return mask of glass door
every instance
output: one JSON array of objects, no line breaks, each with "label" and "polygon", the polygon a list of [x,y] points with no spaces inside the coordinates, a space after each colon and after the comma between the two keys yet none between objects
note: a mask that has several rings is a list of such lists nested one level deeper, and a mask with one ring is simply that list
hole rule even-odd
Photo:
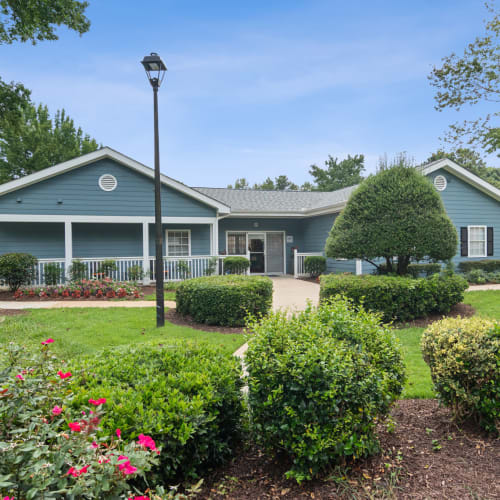
[{"label": "glass door", "polygon": [[250,273],[265,273],[265,233],[248,233],[248,248],[250,256]]}]

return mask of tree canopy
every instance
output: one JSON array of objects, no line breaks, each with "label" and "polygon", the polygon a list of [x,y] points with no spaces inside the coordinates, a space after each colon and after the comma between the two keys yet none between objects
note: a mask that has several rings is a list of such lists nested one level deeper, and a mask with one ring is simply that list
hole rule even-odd
[{"label": "tree canopy", "polygon": [[330,154],[325,162],[326,168],[321,168],[312,164],[309,171],[314,179],[314,185],[313,190],[320,191],[333,191],[358,184],[363,180],[362,173],[364,170],[364,155],[349,155],[344,159],[339,161],[338,158],[333,158]]},{"label": "tree canopy", "polygon": [[455,254],[457,249],[457,232],[445,211],[441,198],[429,180],[414,168],[399,165],[381,171],[377,174],[370,176],[354,191],[342,213],[337,217],[328,237],[325,250],[327,256],[332,258],[363,259],[380,268],[379,259],[383,259],[387,269],[397,269],[398,274],[406,274],[409,263],[427,258],[434,260],[448,260]]},{"label": "tree canopy", "polygon": [[38,41],[59,39],[55,32],[55,27],[64,25],[68,28],[82,34],[89,30],[90,23],[85,14],[85,10],[88,6],[88,2],[73,0],[0,0],[0,44],[10,44],[16,41],[24,42],[30,41],[35,45]]},{"label": "tree canopy", "polygon": [[95,150],[99,147],[98,143],[88,135],[83,133],[81,127],[76,127],[73,120],[62,110],[55,113],[54,118],[51,118],[47,107],[42,105],[36,106],[27,99],[19,100],[12,114],[14,122],[0,119],[0,184],[35,172],[56,164]]},{"label": "tree canopy", "polygon": [[462,55],[452,54],[442,59],[442,67],[434,67],[429,77],[431,85],[437,89],[435,97],[435,107],[439,112],[449,108],[459,110],[468,105],[478,105],[486,103],[492,111],[475,119],[452,124],[445,139],[457,145],[467,144],[481,147],[488,153],[500,153],[500,129],[497,125],[499,116],[498,105],[500,101],[500,11],[492,4],[486,4],[491,17],[486,23],[484,35],[478,37],[465,48]]}]

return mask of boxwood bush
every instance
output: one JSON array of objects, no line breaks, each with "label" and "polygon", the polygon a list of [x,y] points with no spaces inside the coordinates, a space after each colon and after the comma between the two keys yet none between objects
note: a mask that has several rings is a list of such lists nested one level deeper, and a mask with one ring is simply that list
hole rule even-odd
[{"label": "boxwood bush", "polygon": [[159,465],[156,470],[157,480],[167,482],[192,477],[205,467],[219,464],[229,457],[239,434],[242,409],[241,396],[241,366],[239,360],[207,345],[190,343],[184,344],[169,342],[165,346],[144,345],[129,349],[119,348],[77,361],[70,367],[73,374],[71,388],[74,393],[73,406],[78,407],[86,405],[89,398],[106,398],[107,412],[100,423],[105,435],[114,435],[117,428],[121,430],[122,439],[133,440],[141,433],[151,436],[158,447],[162,448]]},{"label": "boxwood bush", "polygon": [[460,272],[465,273],[470,271],[479,269],[487,272],[491,272],[500,271],[500,259],[483,259],[485,260],[467,261],[463,261],[458,264],[458,268]]},{"label": "boxwood bush", "polygon": [[327,262],[325,257],[321,256],[307,256],[304,260],[304,268],[305,272],[310,274],[310,276],[314,278],[319,276],[325,272],[327,268]]},{"label": "boxwood bush", "polygon": [[437,274],[441,272],[441,263],[416,263],[408,265],[408,274],[413,277],[416,278],[423,276],[428,277],[434,274]]},{"label": "boxwood bush", "polygon": [[449,276],[442,276],[434,275],[428,278],[415,279],[406,277],[363,275],[359,276],[349,275],[326,275],[321,277],[320,297],[322,301],[338,294],[345,296],[351,299],[355,305],[363,304],[369,310],[381,313],[383,321],[405,321],[426,316],[432,313],[448,313],[454,305],[462,301],[468,284],[465,279],[457,275]]},{"label": "boxwood bush", "polygon": [[250,262],[247,257],[237,256],[229,256],[224,259],[223,264],[224,272],[231,274],[244,274],[250,266]]},{"label": "boxwood bush", "polygon": [[389,328],[380,325],[378,317],[363,310],[354,311],[346,299],[337,298],[326,303],[317,309],[309,307],[306,311],[287,317],[285,313],[277,312],[251,325],[255,335],[250,341],[245,360],[248,368],[250,423],[257,442],[271,451],[284,451],[293,463],[286,475],[299,481],[311,479],[327,466],[346,457],[362,457],[374,452],[379,448],[375,432],[376,422],[387,414],[393,401],[401,394],[404,381],[404,369],[400,352],[393,334]]},{"label": "boxwood bush", "polygon": [[234,326],[244,326],[247,314],[258,315],[266,315],[270,309],[272,302],[272,281],[269,277],[255,276],[226,275],[196,278],[182,282],[177,289],[176,294],[177,311],[183,315],[190,315],[194,321],[211,325]]},{"label": "boxwood bush", "polygon": [[421,346],[424,358],[430,368],[435,389],[441,401],[452,409],[454,415],[457,419],[474,418],[484,429],[498,434],[500,427],[500,323],[477,317],[467,319],[449,318],[435,322],[426,329],[421,340]]}]

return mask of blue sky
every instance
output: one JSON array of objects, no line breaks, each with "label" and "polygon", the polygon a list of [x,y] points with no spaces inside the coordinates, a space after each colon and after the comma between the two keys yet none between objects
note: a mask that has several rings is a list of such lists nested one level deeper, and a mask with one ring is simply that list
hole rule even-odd
[{"label": "blue sky", "polygon": [[103,144],[152,166],[152,92],[139,61],[152,50],[161,54],[169,69],[160,92],[161,171],[192,186],[224,186],[240,176],[254,183],[284,173],[297,183],[311,180],[307,170],[312,163],[321,164],[328,156],[365,153],[367,170],[374,172],[378,157],[386,152],[390,157],[404,150],[420,162],[441,145],[439,138],[454,120],[475,116],[474,110],[438,112],[433,109],[433,91],[427,79],[431,67],[452,51],[462,52],[464,45],[483,32],[484,5],[480,0],[360,1],[271,0],[233,1],[168,1],[90,0],[88,15],[92,24],[89,32],[81,36],[60,28],[60,41],[0,46],[0,74],[4,80],[19,80],[32,90],[32,99],[47,104],[52,112],[64,107],[77,124]]}]

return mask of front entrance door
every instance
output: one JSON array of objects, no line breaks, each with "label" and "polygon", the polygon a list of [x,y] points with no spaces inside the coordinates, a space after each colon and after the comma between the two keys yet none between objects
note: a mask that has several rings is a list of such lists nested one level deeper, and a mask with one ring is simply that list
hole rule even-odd
[{"label": "front entrance door", "polygon": [[284,249],[283,232],[268,232],[266,235],[266,273],[284,273]]},{"label": "front entrance door", "polygon": [[250,256],[250,273],[266,273],[265,264],[265,242],[266,238],[264,233],[248,233],[248,248]]}]

